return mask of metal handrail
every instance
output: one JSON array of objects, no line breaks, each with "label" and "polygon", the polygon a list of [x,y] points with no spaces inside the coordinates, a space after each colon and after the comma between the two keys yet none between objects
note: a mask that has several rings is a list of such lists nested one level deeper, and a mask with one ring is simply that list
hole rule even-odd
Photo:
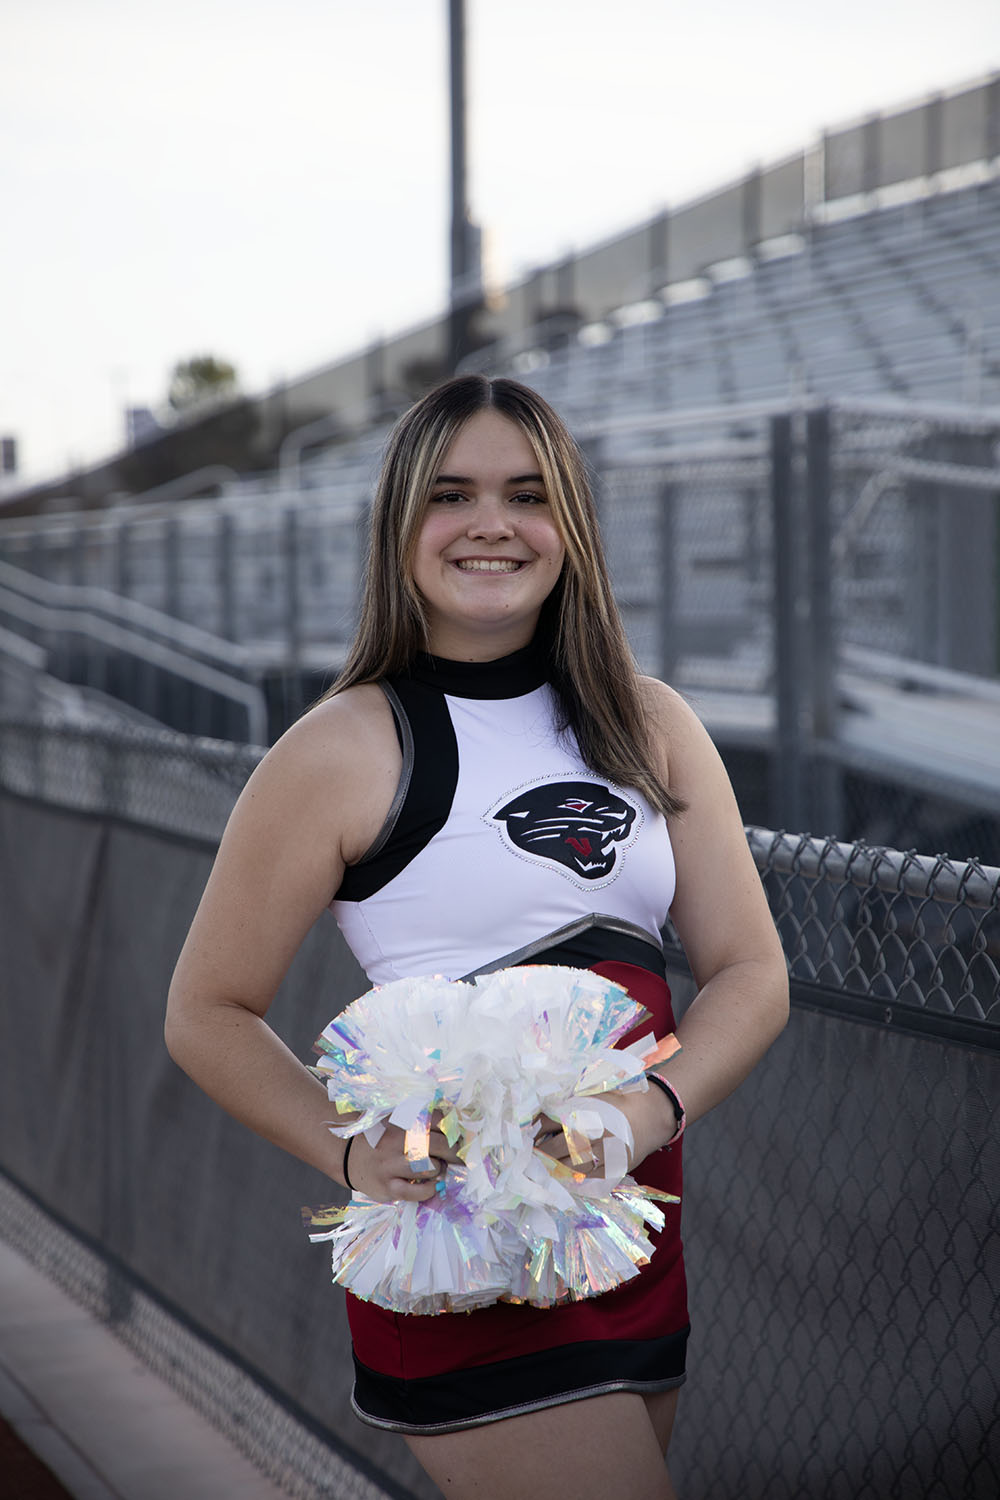
[{"label": "metal handrail", "polygon": [[301,505],[333,514],[350,511],[359,504],[358,496],[370,492],[371,482],[354,476],[342,481],[332,481],[307,491],[281,489],[277,471],[272,471],[254,480],[262,487],[252,492],[236,491],[213,497],[198,497],[181,503],[167,502],[139,505],[130,500],[101,510],[47,512],[43,515],[5,517],[0,512],[0,542],[65,531],[74,536],[84,530],[89,534],[117,530],[123,523],[141,526],[150,522],[180,520],[186,522],[238,513],[241,518],[271,518],[276,511]]},{"label": "metal handrail", "polygon": [[246,711],[248,738],[251,742],[261,743],[266,739],[267,711],[264,695],[258,687],[113,623],[86,609],[71,606],[55,608],[21,596],[0,585],[0,612],[7,612],[35,629],[73,634],[94,640],[111,650],[129,654],[240,705]]},{"label": "metal handrail", "polygon": [[845,643],[839,649],[841,665],[867,677],[897,683],[915,683],[931,692],[940,692],[976,699],[1000,706],[1000,680],[988,678],[878,651],[871,648]]},{"label": "metal handrail", "polygon": [[280,445],[277,468],[279,489],[283,491],[301,489],[301,462],[303,451],[309,446],[337,436],[343,436],[343,421],[334,413],[328,413],[294,430],[285,437]]},{"label": "metal handrail", "polygon": [[54,582],[0,560],[0,589],[51,607],[90,611],[107,617],[139,632],[145,632],[195,656],[248,670],[252,668],[252,656],[240,645],[138,601],[93,585],[77,585]]},{"label": "metal handrail", "polygon": [[0,626],[0,656],[16,660],[18,664],[32,671],[44,671],[47,664],[48,654],[44,648],[18,634]]},{"label": "metal handrail", "polygon": [[212,464],[190,472],[132,497],[130,503],[134,505],[143,505],[181,499],[202,489],[213,487],[223,491],[226,485],[239,481],[240,475],[228,465]]}]

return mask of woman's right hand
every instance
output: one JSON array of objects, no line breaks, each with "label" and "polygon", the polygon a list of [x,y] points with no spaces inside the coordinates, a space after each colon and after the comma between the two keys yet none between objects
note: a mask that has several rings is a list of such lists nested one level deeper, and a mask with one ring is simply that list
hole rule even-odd
[{"label": "woman's right hand", "polygon": [[457,1150],[449,1145],[441,1131],[431,1130],[428,1154],[433,1166],[433,1172],[416,1173],[405,1155],[405,1133],[399,1126],[387,1125],[376,1146],[372,1147],[362,1133],[353,1137],[348,1164],[348,1174],[354,1190],[375,1201],[384,1202],[402,1201],[427,1202],[435,1197],[436,1187],[446,1171],[448,1163],[460,1161]]}]

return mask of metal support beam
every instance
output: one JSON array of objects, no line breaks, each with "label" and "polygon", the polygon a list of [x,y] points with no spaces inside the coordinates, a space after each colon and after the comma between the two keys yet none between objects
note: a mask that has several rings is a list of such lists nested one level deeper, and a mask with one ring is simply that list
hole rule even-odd
[{"label": "metal support beam", "polygon": [[675,679],[679,656],[677,595],[678,583],[676,562],[677,550],[677,487],[668,483],[660,486],[658,511],[659,579],[660,594],[658,607],[659,659],[658,671],[661,680],[670,683]]},{"label": "metal support beam", "polygon": [[774,590],[775,744],[772,774],[772,821],[775,826],[800,832],[805,827],[801,743],[802,721],[800,650],[802,623],[798,606],[798,534],[793,477],[792,419],[784,414],[771,418],[770,431]]},{"label": "metal support beam", "polygon": [[302,549],[300,515],[297,507],[290,506],[284,511],[283,526],[283,550],[284,554],[286,651],[284,678],[285,707],[290,721],[301,713],[304,703],[302,680],[302,646],[303,642],[300,564]]},{"label": "metal support beam", "polygon": [[806,491],[808,559],[809,632],[808,689],[811,709],[812,761],[811,795],[807,809],[812,829],[818,834],[843,838],[842,777],[837,750],[837,661],[832,583],[831,455],[830,411],[825,408],[809,412],[806,419]]},{"label": "metal support beam", "polygon": [[216,628],[219,635],[234,642],[238,639],[237,582],[239,571],[239,560],[237,555],[238,535],[232,514],[223,510],[218,517],[215,542],[216,552],[216,583],[219,601],[219,614]]},{"label": "metal support beam", "polygon": [[467,199],[465,0],[449,0],[450,141],[451,169],[450,284],[447,361],[450,369],[455,369],[470,349],[472,320],[481,300],[480,250],[478,229],[470,222]]}]

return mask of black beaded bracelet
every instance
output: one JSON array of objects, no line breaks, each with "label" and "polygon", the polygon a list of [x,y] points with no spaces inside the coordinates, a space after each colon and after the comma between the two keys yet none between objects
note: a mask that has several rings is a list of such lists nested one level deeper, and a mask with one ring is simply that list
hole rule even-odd
[{"label": "black beaded bracelet", "polygon": [[348,1171],[348,1161],[352,1145],[355,1138],[352,1136],[347,1138],[342,1163],[342,1170],[346,1186],[351,1192],[355,1191],[354,1187],[350,1179]]},{"label": "black beaded bracelet", "polygon": [[682,1100],[675,1090],[664,1078],[654,1071],[647,1071],[646,1076],[647,1080],[660,1088],[668,1097],[673,1105],[677,1126],[676,1130],[667,1145],[671,1146],[677,1142],[683,1134],[686,1123],[686,1113]]}]

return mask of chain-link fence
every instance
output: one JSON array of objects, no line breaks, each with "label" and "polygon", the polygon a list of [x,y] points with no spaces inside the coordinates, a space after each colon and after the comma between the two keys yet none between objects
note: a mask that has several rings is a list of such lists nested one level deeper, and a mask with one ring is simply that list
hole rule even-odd
[{"label": "chain-link fence", "polygon": [[[995,676],[1000,667],[996,563],[996,506],[1000,488],[1000,412],[903,403],[840,401],[824,407],[806,402],[643,414],[580,428],[602,487],[613,575],[625,611],[636,610],[632,640],[644,668],[693,688],[710,687],[726,662],[726,681],[758,686],[773,676],[773,507],[776,465],[786,461],[800,528],[820,508],[828,511],[829,536],[813,539],[827,554],[810,556],[805,532],[793,539],[802,592],[819,582],[831,595],[836,641],[958,670]],[[0,521],[0,557],[60,584],[100,586],[234,641],[329,647],[349,638],[354,617],[360,557],[358,532],[375,475],[347,458],[342,479],[320,490],[251,487],[215,501],[184,501]],[[784,415],[791,424],[789,452],[776,455],[773,423]]]},{"label": "chain-link fence", "polygon": [[24,799],[182,836],[218,842],[236,797],[264,752],[259,748],[209,739],[198,739],[137,726],[74,724],[54,716],[50,719],[0,719],[0,788]]},{"label": "chain-link fence", "polygon": [[103,589],[232,642],[252,648],[262,668],[300,669],[316,645],[322,660],[333,659],[353,632],[363,549],[363,523],[371,479],[352,470],[352,481],[315,495],[307,491],[252,493],[233,501],[183,501],[28,520],[0,520],[0,554],[5,561],[58,584]]},{"label": "chain-link fence", "polygon": [[772,678],[773,622],[765,601],[770,590],[770,472],[766,427],[757,422],[755,429],[730,439],[716,437],[700,450],[687,442],[675,458],[665,450],[636,463],[631,455],[602,462],[600,470],[600,514],[616,593],[635,653],[643,670],[690,690],[722,689],[750,694],[768,692]]},{"label": "chain-link fence", "polygon": [[[1000,870],[750,829],[749,835],[789,960],[795,1006],[788,1030],[737,1094],[690,1131],[684,1223],[692,1292],[693,1353],[672,1460],[682,1493],[755,1500],[992,1500],[1000,1486],[998,1157],[995,1122],[1000,1041]],[[347,1408],[351,1377],[343,1302],[299,1228],[298,1207],[330,1191],[311,1172],[232,1123],[168,1062],[160,1041],[165,987],[229,808],[258,751],[136,730],[124,733],[0,721],[0,933],[6,982],[0,1041],[0,1170],[24,1191],[0,1193],[0,1220],[7,1233],[97,1309],[297,1495],[434,1493],[397,1438],[358,1427]],[[320,1028],[366,983],[328,918],[311,931],[270,1013],[278,1033],[304,1058]],[[680,1001],[690,988],[678,949],[668,948]],[[55,1215],[67,1235],[55,1235],[41,1211]],[[335,1456],[324,1475],[322,1445]]]},{"label": "chain-link fence", "polygon": [[[1000,413],[933,409],[900,403],[838,403],[665,414],[589,428],[588,445],[605,501],[601,514],[622,606],[653,611],[649,625],[638,616],[630,635],[644,668],[697,691],[717,684],[760,691],[773,681],[777,667],[775,631],[779,567],[788,568],[801,635],[830,635],[813,649],[866,648],[884,655],[989,677],[1000,670],[997,561],[997,503],[1000,496]],[[801,665],[813,665],[813,650],[804,650]]]},{"label": "chain-link fence", "polygon": [[766,756],[763,799],[733,775],[742,800],[752,801],[765,822],[872,841],[887,837],[1000,863],[1000,415],[887,403],[804,405],[783,410],[765,407],[660,415],[592,425],[587,449],[599,479],[602,522],[617,593],[640,665],[688,693],[732,764],[753,754]]}]

